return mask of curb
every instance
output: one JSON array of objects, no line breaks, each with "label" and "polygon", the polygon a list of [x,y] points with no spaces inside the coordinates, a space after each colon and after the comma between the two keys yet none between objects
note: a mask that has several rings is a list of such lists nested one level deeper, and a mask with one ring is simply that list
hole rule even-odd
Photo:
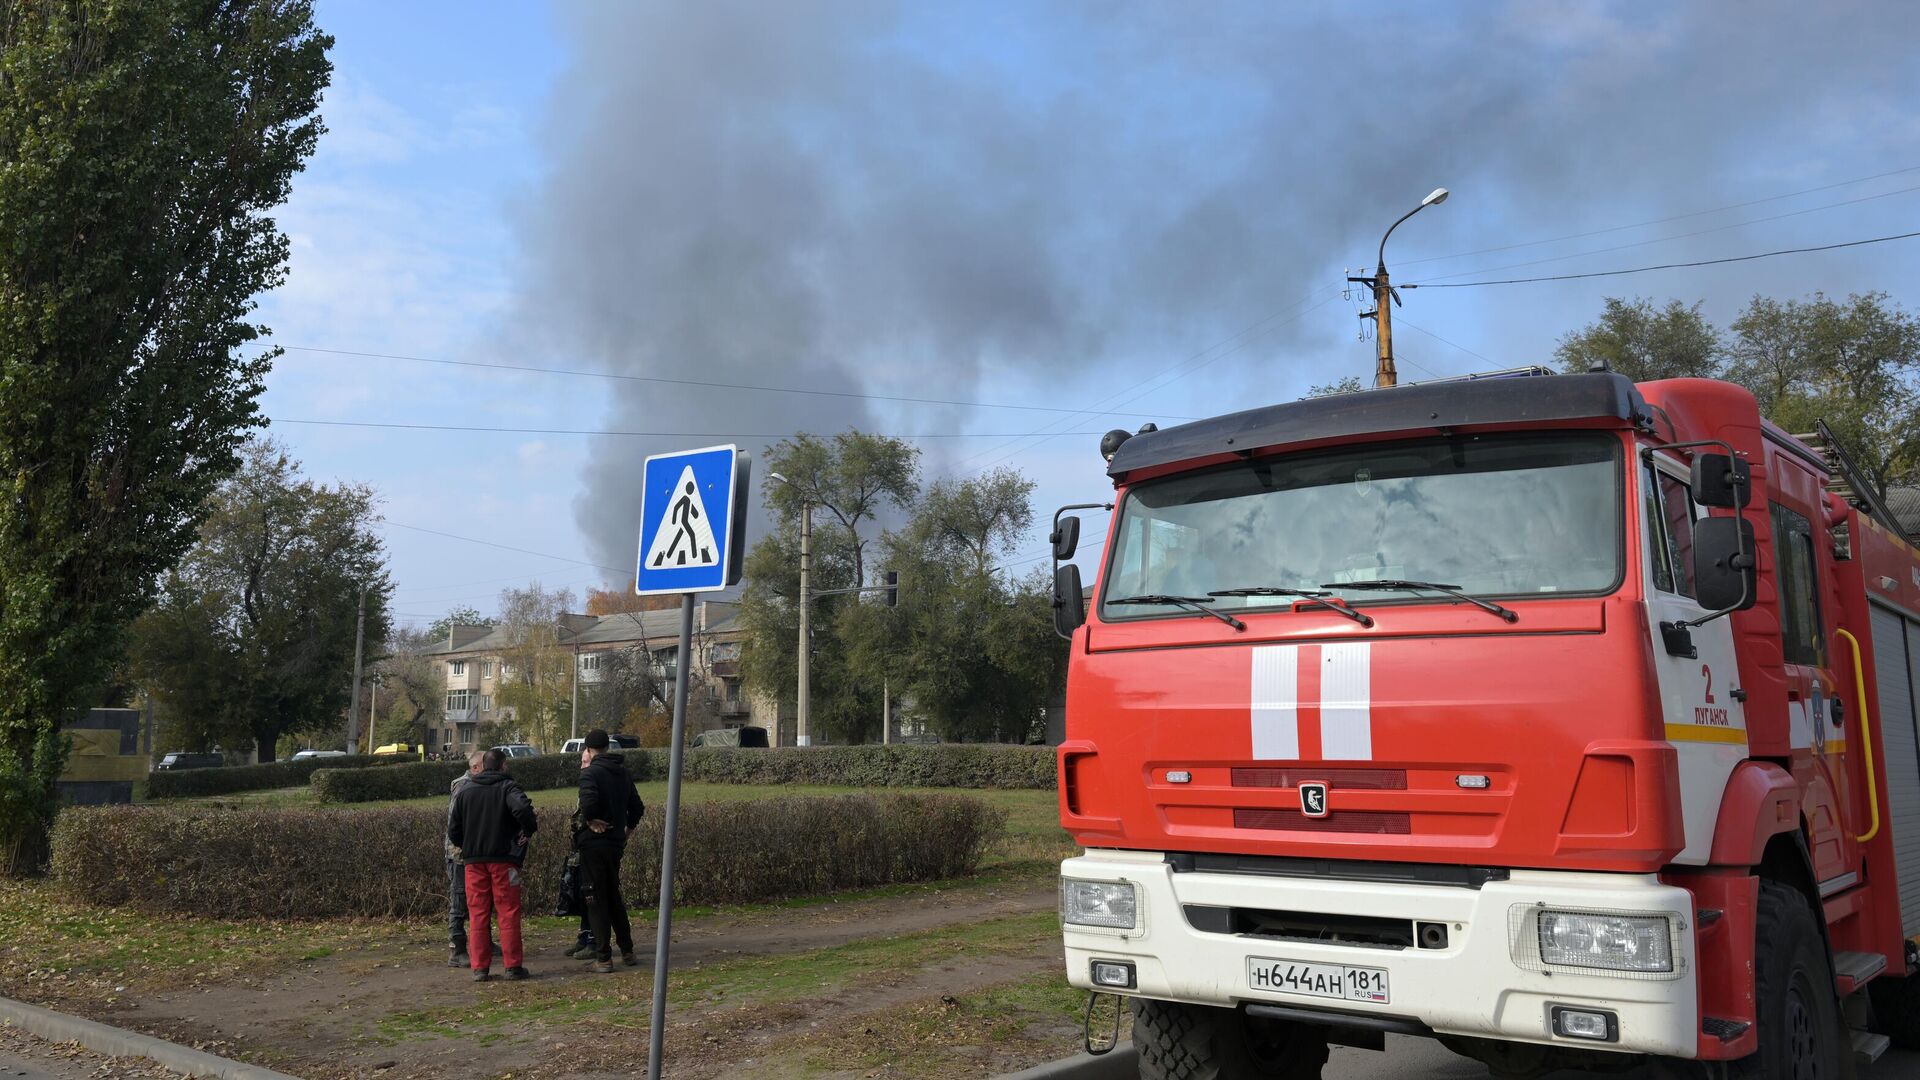
[{"label": "curb", "polygon": [[215,1077],[224,1080],[300,1080],[292,1076],[261,1067],[245,1064],[139,1033],[0,997],[0,1019],[36,1036],[55,1042],[75,1042],[90,1050],[113,1057],[144,1057],[172,1070],[196,1077]]},{"label": "curb", "polygon": [[1129,1043],[1122,1043],[1107,1054],[1096,1057],[1083,1053],[1068,1058],[1034,1067],[1020,1072],[999,1077],[998,1080],[1134,1080],[1138,1074],[1138,1053]]}]

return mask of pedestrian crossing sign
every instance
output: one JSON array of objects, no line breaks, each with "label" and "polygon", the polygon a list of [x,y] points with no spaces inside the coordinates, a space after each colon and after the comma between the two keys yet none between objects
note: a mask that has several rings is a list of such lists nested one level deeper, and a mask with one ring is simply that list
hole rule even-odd
[{"label": "pedestrian crossing sign", "polygon": [[645,460],[635,593],[643,595],[721,590],[738,582],[740,574],[745,498],[750,459],[731,445],[653,455]]}]

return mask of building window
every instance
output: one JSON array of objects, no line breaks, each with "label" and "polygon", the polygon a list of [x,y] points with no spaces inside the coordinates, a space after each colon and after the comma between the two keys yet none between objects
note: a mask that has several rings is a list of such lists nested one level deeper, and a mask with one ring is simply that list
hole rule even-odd
[{"label": "building window", "polygon": [[494,710],[493,697],[489,694],[483,694],[478,696],[478,707],[481,712],[491,712]]},{"label": "building window", "polygon": [[1811,523],[1805,516],[1776,502],[1771,507],[1784,659],[1789,664],[1824,665],[1824,637],[1822,632]]},{"label": "building window", "polygon": [[483,679],[492,679],[494,676],[494,665],[492,661],[481,661],[481,675]]},{"label": "building window", "polygon": [[452,661],[451,666],[453,676],[464,676],[466,673],[466,661]]},{"label": "building window", "polygon": [[446,698],[446,708],[449,713],[461,711],[474,707],[479,697],[474,690],[462,689],[448,691]]},{"label": "building window", "polygon": [[600,671],[602,658],[599,654],[593,653],[581,655],[580,662],[581,671]]}]

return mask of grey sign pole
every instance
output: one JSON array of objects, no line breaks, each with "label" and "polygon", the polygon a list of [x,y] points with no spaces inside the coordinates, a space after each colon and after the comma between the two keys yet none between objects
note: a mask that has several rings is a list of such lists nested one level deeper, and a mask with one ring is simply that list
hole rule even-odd
[{"label": "grey sign pole", "polygon": [[685,740],[686,708],[688,698],[695,602],[694,594],[688,593],[683,596],[670,742],[667,802],[665,814],[649,1041],[649,1061],[647,1075],[650,1080],[660,1080],[663,1061],[665,1019],[677,834]]}]

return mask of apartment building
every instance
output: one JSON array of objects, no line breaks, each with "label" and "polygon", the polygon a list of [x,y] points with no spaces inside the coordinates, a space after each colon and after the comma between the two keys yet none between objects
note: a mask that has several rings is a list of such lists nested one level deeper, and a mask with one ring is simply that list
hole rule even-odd
[{"label": "apartment building", "polygon": [[[512,675],[504,659],[513,643],[508,630],[498,627],[455,625],[445,644],[433,651],[446,665],[446,702],[440,722],[429,727],[429,745],[442,752],[463,753],[478,748],[490,723],[512,724],[513,713],[495,697]],[[590,700],[613,666],[615,653],[625,662],[646,664],[656,680],[671,682],[678,666],[679,609],[601,616],[563,614],[554,629],[555,655],[572,666],[571,677],[577,679],[583,714],[589,714]],[[742,689],[737,604],[707,600],[696,605],[689,722],[691,732],[715,728],[761,727],[772,733],[780,731],[775,702],[755,700]]]}]

